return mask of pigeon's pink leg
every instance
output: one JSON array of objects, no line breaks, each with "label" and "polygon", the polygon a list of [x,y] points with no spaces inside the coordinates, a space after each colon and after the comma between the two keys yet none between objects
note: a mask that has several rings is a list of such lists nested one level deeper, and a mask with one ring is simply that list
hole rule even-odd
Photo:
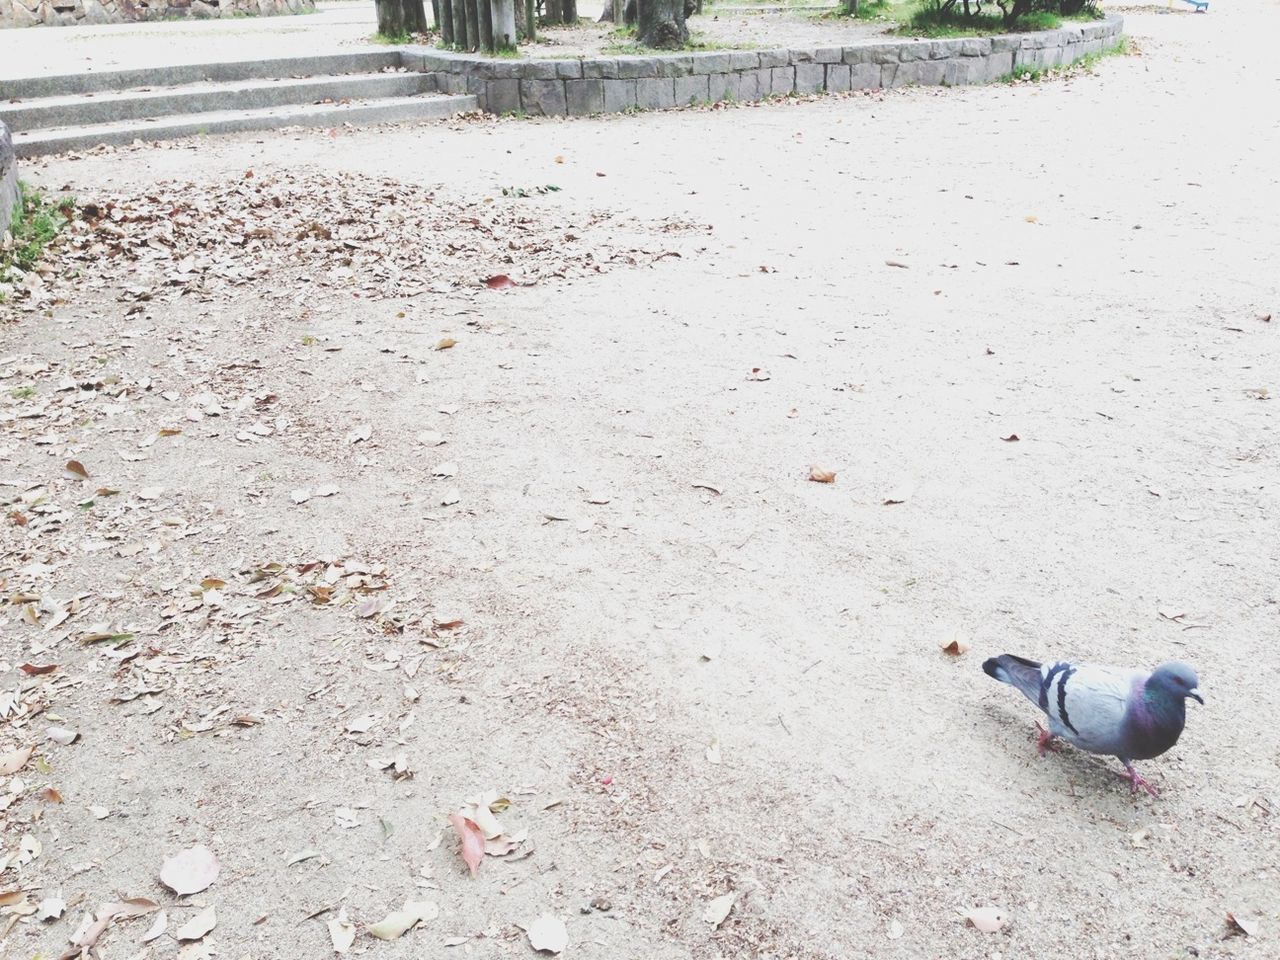
[{"label": "pigeon's pink leg", "polygon": [[1058,745],[1053,742],[1053,735],[1037,722],[1035,724],[1038,735],[1037,742],[1037,748],[1038,752],[1041,757],[1045,756],[1047,750],[1058,751]]},{"label": "pigeon's pink leg", "polygon": [[1129,780],[1131,790],[1131,794],[1136,794],[1139,789],[1144,789],[1153,797],[1158,797],[1158,790],[1139,774],[1131,763],[1125,762],[1127,774],[1120,775]]}]

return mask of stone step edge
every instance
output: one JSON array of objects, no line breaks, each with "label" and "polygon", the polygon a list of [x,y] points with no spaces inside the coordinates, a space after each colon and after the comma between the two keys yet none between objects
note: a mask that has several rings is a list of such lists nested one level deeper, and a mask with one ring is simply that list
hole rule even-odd
[{"label": "stone step edge", "polygon": [[444,119],[478,109],[475,96],[424,94],[414,96],[362,101],[344,105],[301,105],[173,116],[158,122],[128,121],[35,131],[13,135],[15,154],[21,158],[84,150],[101,145],[122,145],[138,140],[149,141],[175,139],[188,136],[278,129],[289,127],[319,127],[351,123],[371,123],[423,119]]}]

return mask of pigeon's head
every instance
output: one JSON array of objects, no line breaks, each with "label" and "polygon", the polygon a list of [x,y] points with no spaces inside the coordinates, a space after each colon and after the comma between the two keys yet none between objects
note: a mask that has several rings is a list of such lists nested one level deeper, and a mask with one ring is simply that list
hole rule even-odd
[{"label": "pigeon's head", "polygon": [[1189,665],[1179,662],[1169,662],[1156,669],[1147,682],[1147,689],[1162,692],[1180,701],[1190,697],[1202,705],[1204,701],[1198,689],[1198,679],[1196,673]]}]

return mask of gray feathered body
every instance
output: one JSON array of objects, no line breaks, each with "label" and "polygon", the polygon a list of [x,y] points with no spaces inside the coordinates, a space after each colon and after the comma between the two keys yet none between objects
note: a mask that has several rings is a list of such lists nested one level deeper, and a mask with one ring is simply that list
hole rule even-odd
[{"label": "gray feathered body", "polygon": [[1116,756],[1125,762],[1154,758],[1176,744],[1185,724],[1185,705],[1182,699],[1148,695],[1146,685],[1150,674],[1100,665],[1059,662],[1042,664],[1008,654],[986,660],[982,668],[992,677],[1015,687],[1047,714],[1051,733],[1088,752]]}]

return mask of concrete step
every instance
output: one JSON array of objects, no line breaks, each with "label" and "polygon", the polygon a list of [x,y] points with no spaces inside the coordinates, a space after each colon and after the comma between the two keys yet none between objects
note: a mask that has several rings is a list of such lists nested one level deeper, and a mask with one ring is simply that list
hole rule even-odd
[{"label": "concrete step", "polygon": [[391,72],[337,76],[254,80],[219,83],[209,82],[133,90],[43,97],[27,101],[0,102],[0,118],[15,132],[58,127],[80,126],[128,120],[217,111],[250,110],[293,104],[354,100],[385,99],[434,92],[434,81],[423,73]]},{"label": "concrete step", "polygon": [[162,140],[197,135],[275,129],[293,126],[314,127],[447,118],[477,108],[476,96],[423,94],[415,96],[393,97],[334,104],[294,104],[246,110],[225,110],[153,119],[136,119],[97,124],[15,132],[12,139],[17,157],[29,157],[87,149],[99,145],[122,145],[138,140]]},{"label": "concrete step", "polygon": [[0,100],[30,100],[38,98],[179,85],[206,82],[230,82],[260,79],[277,79],[355,73],[372,73],[401,65],[400,52],[394,49],[324,54],[306,57],[203,63],[66,75],[0,79]]}]

